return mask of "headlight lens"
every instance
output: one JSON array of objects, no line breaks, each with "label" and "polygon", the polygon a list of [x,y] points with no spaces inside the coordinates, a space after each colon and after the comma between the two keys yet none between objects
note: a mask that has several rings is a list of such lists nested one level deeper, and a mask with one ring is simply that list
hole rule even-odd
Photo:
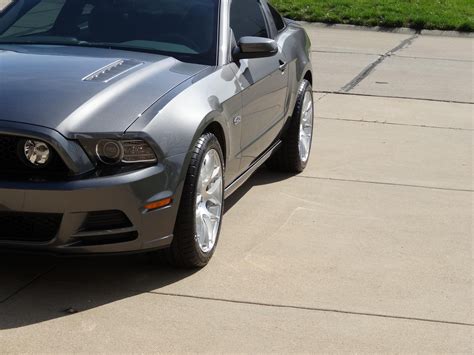
[{"label": "headlight lens", "polygon": [[156,157],[154,152],[150,146],[146,143],[142,141],[138,140],[131,141],[122,141],[123,154],[122,163],[152,163],[157,161]]},{"label": "headlight lens", "polygon": [[111,140],[102,140],[98,142],[96,148],[96,152],[97,156],[102,163],[113,165],[119,163],[122,159],[123,154],[123,150],[121,146],[118,142]]},{"label": "headlight lens", "polygon": [[145,142],[141,140],[110,140],[100,140],[96,146],[96,154],[99,160],[104,163],[110,165],[115,165],[121,163],[127,164],[138,163],[155,163],[157,160],[156,156],[152,148]]}]

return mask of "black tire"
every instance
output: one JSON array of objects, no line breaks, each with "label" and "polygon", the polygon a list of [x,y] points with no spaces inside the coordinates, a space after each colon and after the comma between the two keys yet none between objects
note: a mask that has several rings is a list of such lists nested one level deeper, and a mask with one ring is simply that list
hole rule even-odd
[{"label": "black tire", "polygon": [[307,92],[310,92],[313,100],[312,86],[307,80],[303,80],[299,87],[296,105],[287,130],[283,136],[281,146],[267,162],[267,167],[272,170],[284,172],[297,173],[301,173],[306,168],[309,158],[305,161],[302,160],[300,155],[299,148],[300,122],[303,111],[303,106],[304,98]]},{"label": "black tire", "polygon": [[[203,252],[200,247],[196,238],[196,227],[195,223],[196,203],[197,186],[201,165],[208,151],[213,149],[218,152],[222,166],[222,172],[224,172],[224,162],[222,149],[216,137],[212,133],[207,133],[200,137],[195,146],[188,169],[177,218],[174,231],[174,237],[171,246],[167,249],[158,251],[160,260],[165,261],[171,265],[186,268],[201,268],[207,265],[213,255],[216,248],[222,223],[222,219],[224,208],[224,199],[222,199],[222,204],[220,220],[215,244],[211,250],[207,252]],[[224,182],[222,185],[222,193],[224,193]]]}]

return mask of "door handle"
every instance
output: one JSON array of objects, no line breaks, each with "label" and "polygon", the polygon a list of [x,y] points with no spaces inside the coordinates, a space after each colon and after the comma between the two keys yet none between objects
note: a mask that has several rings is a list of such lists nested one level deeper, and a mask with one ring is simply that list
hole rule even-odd
[{"label": "door handle", "polygon": [[281,60],[279,60],[279,69],[282,73],[283,72],[286,70],[288,63],[285,62]]}]

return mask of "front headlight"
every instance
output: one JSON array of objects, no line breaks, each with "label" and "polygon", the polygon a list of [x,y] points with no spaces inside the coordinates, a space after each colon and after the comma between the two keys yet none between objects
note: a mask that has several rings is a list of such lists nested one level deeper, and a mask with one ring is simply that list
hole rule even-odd
[{"label": "front headlight", "polygon": [[120,140],[102,139],[96,144],[95,153],[98,159],[103,163],[109,165],[114,165],[122,163],[124,164],[143,163],[156,163],[157,159],[153,150],[146,141],[138,140]]},{"label": "front headlight", "polygon": [[157,160],[156,156],[153,150],[146,142],[138,140],[131,140],[127,141],[121,141],[123,152],[122,162],[127,164],[132,163],[155,163]]}]

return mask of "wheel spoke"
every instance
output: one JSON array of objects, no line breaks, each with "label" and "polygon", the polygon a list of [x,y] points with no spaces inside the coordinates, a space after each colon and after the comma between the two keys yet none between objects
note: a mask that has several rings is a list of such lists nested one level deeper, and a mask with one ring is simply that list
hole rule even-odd
[{"label": "wheel spoke", "polygon": [[312,100],[308,100],[305,107],[304,113],[308,113],[312,108]]},{"label": "wheel spoke", "polygon": [[207,196],[208,194],[209,198],[214,199],[218,196],[220,200],[220,196],[222,189],[222,179],[220,178],[216,180],[209,186],[209,187],[207,191]]},{"label": "wheel spoke", "polygon": [[196,216],[196,231],[198,242],[204,244],[205,242],[206,234],[204,218],[202,212],[202,206],[197,207]]},{"label": "wheel spoke", "polygon": [[[221,178],[221,169],[220,165],[215,165],[213,168],[211,175],[210,181],[212,182],[216,180]],[[217,163],[216,161],[215,163]]]},{"label": "wheel spoke", "polygon": [[204,234],[203,243],[203,247],[209,247],[210,245],[212,234],[212,227],[210,224],[210,219],[208,215],[203,215],[202,218],[203,218]]}]

